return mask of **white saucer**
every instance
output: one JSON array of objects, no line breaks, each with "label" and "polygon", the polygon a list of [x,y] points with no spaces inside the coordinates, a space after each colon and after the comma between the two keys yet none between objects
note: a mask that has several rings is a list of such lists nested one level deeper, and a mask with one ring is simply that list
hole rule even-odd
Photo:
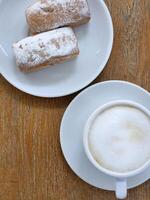
[{"label": "white saucer", "polygon": [[[86,121],[91,113],[97,108],[105,103],[115,100],[120,100],[125,99],[134,101],[143,105],[150,110],[150,93],[141,88],[140,87],[130,83],[121,81],[107,81],[100,83],[96,84],[88,88],[82,92],[71,102],[66,111],[63,117],[61,125],[60,134],[60,138],[62,150],[66,160],[73,171],[83,180],[91,185],[102,189],[111,190],[115,190],[114,178],[108,176],[100,172],[90,163],[85,154],[83,148],[82,139],[83,129]],[[128,179],[128,188],[132,188],[139,185],[143,183],[150,178],[150,168],[141,174]]]},{"label": "white saucer", "polygon": [[80,54],[78,58],[72,61],[62,64],[53,66],[48,69],[45,69],[39,72],[28,74],[21,73],[15,63],[11,44],[27,36],[28,30],[25,15],[25,9],[30,5],[37,0],[14,0],[12,1],[0,0],[0,31],[0,53],[0,70],[1,74],[5,77],[5,79],[17,88],[25,92],[36,96],[47,97],[53,97],[64,96],[75,92],[83,88],[93,81],[100,73],[104,68],[109,57],[111,52],[113,41],[113,27],[111,17],[107,8],[103,0],[89,0],[89,5],[91,12],[91,21],[87,24],[74,29],[79,42]]}]

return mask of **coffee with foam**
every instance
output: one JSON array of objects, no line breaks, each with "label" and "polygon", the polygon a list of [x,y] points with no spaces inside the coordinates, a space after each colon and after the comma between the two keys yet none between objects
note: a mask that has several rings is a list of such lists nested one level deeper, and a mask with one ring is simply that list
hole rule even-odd
[{"label": "coffee with foam", "polygon": [[91,154],[94,159],[98,164],[104,168],[115,172],[122,173],[129,172],[137,169],[147,162],[150,158],[150,120],[149,116],[142,111],[137,108],[130,106],[122,105],[118,106],[113,106],[97,114],[89,128],[88,137],[88,143]]}]

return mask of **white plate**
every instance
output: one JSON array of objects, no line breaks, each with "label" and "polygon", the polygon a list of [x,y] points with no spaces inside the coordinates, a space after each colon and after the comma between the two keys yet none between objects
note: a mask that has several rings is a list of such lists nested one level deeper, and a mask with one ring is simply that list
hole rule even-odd
[{"label": "white plate", "polygon": [[108,10],[103,0],[89,0],[89,4],[92,18],[89,24],[84,25],[77,28],[75,30],[76,35],[79,41],[79,47],[81,52],[78,58],[74,60],[67,63],[63,64],[56,65],[42,71],[29,74],[22,74],[16,66],[13,54],[12,47],[12,43],[21,39],[27,36],[28,28],[26,23],[25,14],[24,15],[25,9],[35,0],[0,0],[0,67],[0,71],[7,81],[8,81],[17,88],[25,92],[36,96],[47,97],[53,97],[64,96],[75,92],[83,88],[93,81],[100,73],[103,69],[107,62],[111,52],[113,41],[113,30],[112,21]]},{"label": "white plate", "polygon": [[[108,81],[96,84],[88,88],[79,94],[71,103],[68,107],[63,117],[61,125],[60,134],[60,138],[62,150],[65,158],[72,170],[83,180],[91,185],[102,189],[111,190],[115,190],[115,185],[114,178],[106,175],[98,171],[89,161],[86,156],[84,152],[82,141],[83,129],[86,122],[91,113],[95,110],[100,106],[110,101],[116,100],[120,100],[125,99],[134,101],[143,105],[148,109],[150,109],[150,94],[146,91],[138,86],[127,82],[119,81]],[[150,178],[150,168],[141,174],[137,176],[132,177],[128,179],[128,188],[132,188],[141,184]]]}]

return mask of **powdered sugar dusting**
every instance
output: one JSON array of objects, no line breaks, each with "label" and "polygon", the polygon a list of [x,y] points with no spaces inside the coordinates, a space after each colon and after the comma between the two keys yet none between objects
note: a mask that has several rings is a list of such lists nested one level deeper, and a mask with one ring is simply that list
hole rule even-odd
[{"label": "powdered sugar dusting", "polygon": [[31,67],[42,64],[46,61],[47,61],[51,58],[53,58],[61,56],[65,56],[75,52],[78,50],[76,37],[75,36],[73,30],[70,28],[63,28],[59,29],[43,33],[34,36],[28,37],[26,38],[13,45],[14,51],[16,57],[17,63],[20,66],[26,66]]},{"label": "powdered sugar dusting", "polygon": [[64,26],[69,26],[75,24],[82,24],[88,22],[90,18],[90,13],[88,5],[86,0],[43,0],[42,2],[40,1],[36,3],[31,6],[26,10],[27,20],[30,28],[32,32],[41,32],[47,30],[49,30]]},{"label": "powdered sugar dusting", "polygon": [[41,0],[43,1],[39,1],[32,5],[32,6],[28,8],[30,10],[28,11],[34,12],[41,11],[41,9],[47,8],[61,6],[62,8],[67,10],[68,9],[71,7],[77,6],[77,5],[79,6],[74,9],[79,9],[78,12],[79,14],[84,15],[88,13],[89,11],[88,5],[86,0]]},{"label": "powdered sugar dusting", "polygon": [[[73,7],[75,8],[73,9],[78,9],[77,8],[79,9],[78,11],[80,15],[84,15],[88,13],[89,11],[88,4],[87,6],[87,1],[85,0],[43,0],[43,4],[45,4],[45,6],[56,6],[60,5],[66,9],[70,9],[68,8]],[[76,5],[76,8],[74,6]]]}]

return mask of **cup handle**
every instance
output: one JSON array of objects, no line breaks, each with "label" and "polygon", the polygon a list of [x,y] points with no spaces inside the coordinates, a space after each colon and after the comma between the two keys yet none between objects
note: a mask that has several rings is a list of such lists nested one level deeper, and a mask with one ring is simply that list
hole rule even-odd
[{"label": "cup handle", "polygon": [[116,190],[115,191],[117,199],[125,199],[127,196],[127,180],[125,179],[117,179],[116,182]]}]

